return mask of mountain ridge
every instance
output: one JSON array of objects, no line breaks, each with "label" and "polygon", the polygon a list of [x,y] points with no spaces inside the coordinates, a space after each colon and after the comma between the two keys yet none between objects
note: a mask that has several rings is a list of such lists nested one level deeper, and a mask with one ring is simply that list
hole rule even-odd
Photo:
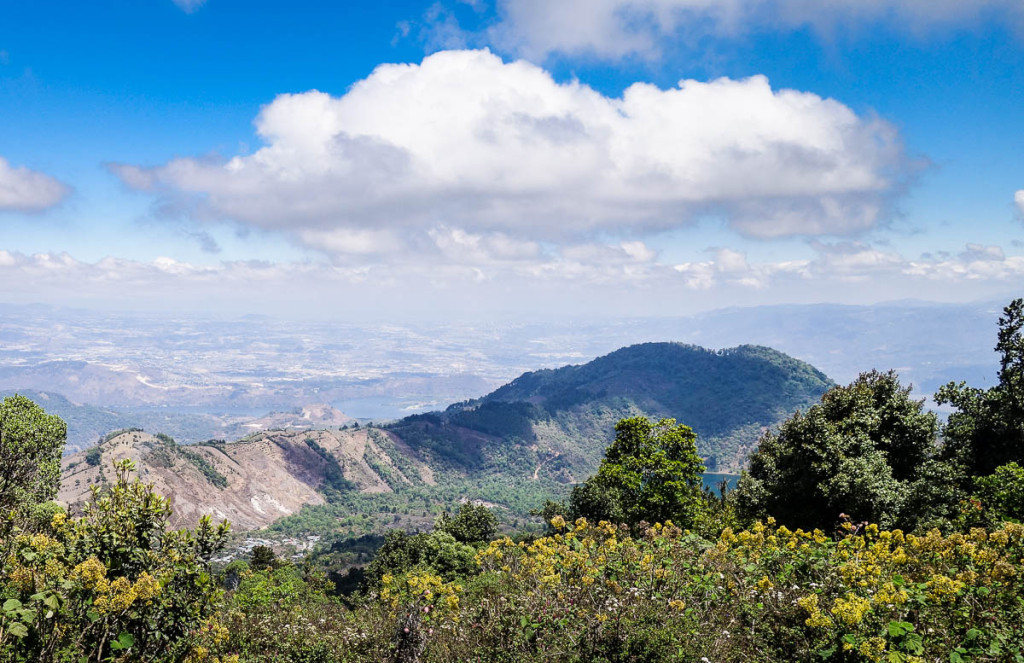
[{"label": "mountain ridge", "polygon": [[833,383],[814,367],[769,348],[754,345],[715,351],[680,343],[649,343],[625,347],[583,364],[525,373],[481,398],[454,404],[443,411],[412,415],[383,426],[345,426],[327,429],[259,431],[234,442],[179,446],[167,436],[128,431],[104,441],[95,451],[80,452],[65,459],[61,501],[75,509],[87,499],[90,486],[106,482],[106,468],[119,459],[132,458],[142,479],[153,482],[175,501],[176,519],[185,524],[205,513],[234,521],[239,528],[256,529],[309,508],[344,511],[370,509],[373,528],[385,521],[411,528],[429,526],[431,509],[458,499],[479,499],[497,504],[520,517],[545,498],[559,496],[594,471],[612,437],[615,422],[626,416],[672,417],[695,428],[710,471],[737,469],[764,430],[817,400]]}]

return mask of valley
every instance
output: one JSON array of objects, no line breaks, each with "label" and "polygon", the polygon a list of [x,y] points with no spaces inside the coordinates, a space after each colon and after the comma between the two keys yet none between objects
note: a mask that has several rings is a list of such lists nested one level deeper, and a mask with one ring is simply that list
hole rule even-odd
[{"label": "valley", "polygon": [[89,499],[91,487],[107,484],[113,463],[128,458],[136,464],[138,476],[172,499],[176,524],[189,524],[205,514],[230,521],[239,530],[270,528],[284,535],[366,535],[397,527],[411,530],[427,528],[438,513],[468,499],[494,505],[499,518],[510,528],[528,525],[531,511],[549,499],[563,499],[570,487],[594,472],[619,419],[630,416],[671,417],[692,426],[699,436],[699,448],[710,472],[736,473],[763,431],[816,401],[833,383],[814,367],[768,348],[747,345],[719,352],[677,343],[648,343],[621,349],[587,363],[526,373],[482,398],[455,403],[444,410],[408,416],[388,423],[360,425],[325,407],[291,417],[265,419],[260,426],[277,428],[256,431],[235,441],[181,445],[165,433],[129,429],[106,437],[98,446],[64,457],[60,501],[76,512]]}]

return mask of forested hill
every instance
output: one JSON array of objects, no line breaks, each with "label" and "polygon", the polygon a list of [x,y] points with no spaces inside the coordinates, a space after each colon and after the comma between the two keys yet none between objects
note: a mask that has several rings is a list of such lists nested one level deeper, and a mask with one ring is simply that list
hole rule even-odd
[{"label": "forested hill", "polygon": [[446,411],[411,416],[385,426],[334,426],[313,430],[267,430],[235,442],[177,445],[168,435],[149,435],[135,428],[107,438],[95,448],[64,458],[61,501],[76,510],[89,498],[91,486],[106,483],[114,461],[133,459],[141,476],[171,498],[180,522],[193,522],[203,512],[226,517],[242,529],[261,527],[292,514],[281,526],[288,531],[347,531],[370,534],[386,527],[427,528],[435,512],[468,498],[497,505],[502,516],[513,523],[548,498],[563,498],[572,483],[587,479],[596,469],[619,419],[630,416],[671,417],[696,429],[699,448],[711,471],[733,471],[741,466],[763,430],[814,404],[832,383],[810,365],[768,348],[745,346],[719,352],[675,343],[651,343],[622,349],[583,365],[527,373],[485,397],[451,406]]},{"label": "forested hill", "polygon": [[738,470],[763,430],[817,401],[833,383],[823,373],[806,363],[767,347],[745,346],[718,351],[677,343],[647,343],[623,348],[582,365],[529,372],[484,397],[449,407],[444,413],[408,417],[390,428],[415,446],[444,450],[468,463],[479,462],[479,450],[457,443],[461,429],[499,438],[508,444],[526,444],[542,454],[561,459],[550,464],[576,472],[592,470],[612,437],[614,423],[625,416],[671,417],[692,427],[700,437],[699,447],[711,470]]}]

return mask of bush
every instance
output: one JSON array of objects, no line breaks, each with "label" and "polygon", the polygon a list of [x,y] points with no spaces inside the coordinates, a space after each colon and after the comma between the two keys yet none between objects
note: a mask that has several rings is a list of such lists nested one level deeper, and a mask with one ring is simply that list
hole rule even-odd
[{"label": "bush", "polygon": [[497,533],[497,519],[488,507],[470,502],[464,502],[460,507],[456,516],[452,517],[447,511],[441,514],[435,522],[435,530],[450,534],[458,541],[462,543],[471,543],[486,542],[492,539]]},{"label": "bush", "polygon": [[919,536],[847,524],[839,537],[759,523],[744,532],[727,529],[716,540],[707,540],[668,524],[632,529],[607,523],[567,522],[557,516],[552,524],[556,534],[527,543],[501,538],[477,553],[478,576],[448,579],[424,568],[386,574],[358,608],[349,611],[297,581],[297,575],[262,574],[257,582],[267,584],[258,608],[242,610],[240,597],[224,613],[232,639],[211,647],[214,653],[240,652],[243,663],[289,660],[348,661],[455,661],[698,661],[704,658],[715,662],[838,661],[854,663],[990,660],[1013,661],[1024,655],[1024,610],[1018,586],[1024,574],[1024,526],[1010,523],[996,529],[944,536],[937,531]]},{"label": "bush", "polygon": [[102,461],[102,453],[100,447],[91,447],[86,451],[85,460],[86,464],[93,467],[100,465]]},{"label": "bush", "polygon": [[104,495],[96,488],[82,518],[70,519],[60,511],[54,514],[46,532],[22,532],[5,542],[0,573],[0,660],[34,662],[125,660],[181,661],[196,651],[194,645],[202,625],[212,613],[219,591],[210,573],[210,559],[223,546],[228,530],[226,522],[216,528],[208,517],[203,517],[195,531],[166,529],[171,512],[168,500],[154,493],[152,487],[127,478],[134,468],[129,460],[117,465],[117,480]]}]

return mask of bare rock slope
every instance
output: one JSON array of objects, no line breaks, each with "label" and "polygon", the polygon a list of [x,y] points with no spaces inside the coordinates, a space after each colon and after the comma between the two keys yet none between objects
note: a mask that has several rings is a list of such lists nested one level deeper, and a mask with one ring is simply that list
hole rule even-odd
[{"label": "bare rock slope", "polygon": [[403,443],[382,430],[264,431],[234,443],[179,446],[165,436],[155,436],[139,431],[125,432],[101,444],[95,451],[80,452],[64,459],[59,501],[76,512],[88,501],[93,486],[102,486],[112,480],[113,465],[124,458],[133,460],[139,477],[172,500],[175,524],[193,526],[200,516],[208,514],[219,520],[228,519],[236,529],[258,529],[309,504],[323,504],[325,490],[341,487],[368,493],[389,492],[394,481],[433,484],[433,472]]}]

